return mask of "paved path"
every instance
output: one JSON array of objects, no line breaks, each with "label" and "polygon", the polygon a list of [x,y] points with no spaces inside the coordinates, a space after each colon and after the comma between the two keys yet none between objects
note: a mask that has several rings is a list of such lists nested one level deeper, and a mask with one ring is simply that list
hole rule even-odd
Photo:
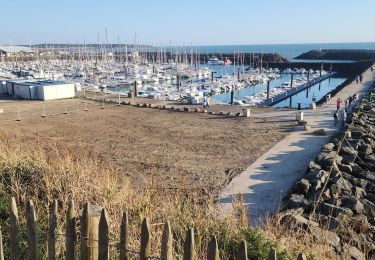
[{"label": "paved path", "polygon": [[[273,214],[277,209],[281,200],[288,192],[294,183],[303,176],[309,162],[319,153],[322,146],[328,142],[333,133],[337,131],[333,124],[333,114],[336,109],[336,101],[339,96],[344,100],[355,93],[358,93],[360,98],[364,95],[375,79],[375,72],[371,73],[369,70],[364,73],[364,79],[363,84],[358,84],[352,83],[339,92],[332,100],[315,110],[308,110],[304,112],[304,117],[312,127],[311,131],[318,129],[325,128],[327,136],[316,136],[306,131],[296,130],[278,143],[274,147],[264,154],[243,172],[234,178],[224,191],[220,195],[220,207],[224,215],[225,214],[231,213],[233,209],[232,202],[234,197],[239,194],[243,194],[243,202],[248,209],[251,221],[254,224],[268,215]],[[265,118],[269,117],[288,118],[295,117],[295,112],[287,111],[276,111],[275,113],[261,114],[254,116]]]}]

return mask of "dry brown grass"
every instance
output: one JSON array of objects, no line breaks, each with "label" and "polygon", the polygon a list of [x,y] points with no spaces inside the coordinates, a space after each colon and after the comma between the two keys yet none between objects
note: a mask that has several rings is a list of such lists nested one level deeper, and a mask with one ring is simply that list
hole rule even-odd
[{"label": "dry brown grass", "polygon": [[[62,217],[71,198],[76,202],[77,211],[82,208],[84,203],[88,201],[93,204],[101,205],[107,209],[110,217],[111,243],[116,243],[119,238],[119,226],[122,212],[127,209],[130,215],[130,228],[131,248],[138,251],[141,220],[147,216],[152,224],[152,251],[157,256],[160,251],[160,240],[163,224],[167,220],[171,221],[175,243],[175,252],[181,256],[183,242],[186,230],[190,227],[194,227],[196,231],[196,240],[199,260],[205,258],[206,246],[212,234],[218,236],[222,259],[231,259],[235,253],[241,239],[247,239],[250,246],[250,250],[254,257],[264,257],[271,246],[278,246],[280,254],[280,259],[292,259],[299,251],[303,251],[322,260],[328,256],[327,249],[315,251],[316,245],[304,232],[296,232],[280,225],[268,225],[263,229],[248,228],[243,212],[240,217],[234,217],[223,218],[217,210],[213,197],[195,190],[166,190],[151,182],[149,186],[139,190],[133,190],[127,176],[120,174],[106,164],[101,164],[96,155],[84,149],[62,147],[52,143],[43,146],[36,144],[33,150],[25,149],[19,139],[0,133],[0,188],[3,197],[16,196],[22,213],[26,201],[30,199],[35,203],[39,222],[42,230],[46,228],[49,205],[54,199],[58,199],[60,212]],[[61,217],[59,226],[62,232],[65,218]],[[4,216],[1,220],[3,225],[7,222]],[[4,211],[5,206],[1,206],[0,211]],[[117,253],[112,247],[112,255]]]}]

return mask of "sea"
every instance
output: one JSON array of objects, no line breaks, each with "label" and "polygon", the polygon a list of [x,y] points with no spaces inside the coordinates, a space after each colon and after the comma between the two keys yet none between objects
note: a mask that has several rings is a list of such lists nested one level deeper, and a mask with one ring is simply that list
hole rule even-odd
[{"label": "sea", "polygon": [[375,50],[375,42],[369,42],[365,43],[322,43],[300,44],[273,44],[251,45],[223,45],[201,46],[193,46],[171,47],[173,51],[176,48],[183,49],[190,52],[192,50],[196,52],[203,53],[230,53],[234,52],[247,53],[278,53],[285,58],[291,61],[293,61],[295,57],[303,53],[311,50],[328,49],[356,49]]}]

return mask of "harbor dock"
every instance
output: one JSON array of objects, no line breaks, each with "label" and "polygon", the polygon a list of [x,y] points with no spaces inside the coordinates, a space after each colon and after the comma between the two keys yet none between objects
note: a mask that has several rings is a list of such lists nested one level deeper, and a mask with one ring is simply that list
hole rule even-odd
[{"label": "harbor dock", "polygon": [[[318,78],[314,78],[303,84],[279,94],[260,103],[259,106],[272,106],[278,103],[288,99],[291,101],[292,97],[297,94],[331,77],[335,75],[337,73],[333,72],[330,72],[324,75],[323,75]],[[292,80],[290,81],[293,81],[293,77]],[[268,90],[269,92],[269,87]]]}]

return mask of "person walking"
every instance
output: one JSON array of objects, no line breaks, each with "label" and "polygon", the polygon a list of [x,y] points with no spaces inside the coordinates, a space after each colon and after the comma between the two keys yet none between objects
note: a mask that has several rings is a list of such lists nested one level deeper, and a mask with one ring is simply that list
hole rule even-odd
[{"label": "person walking", "polygon": [[336,102],[337,108],[337,110],[339,110],[342,102],[342,99],[340,98],[338,98]]},{"label": "person walking", "polygon": [[209,108],[209,97],[207,97],[206,100],[206,108]]},{"label": "person walking", "polygon": [[353,96],[349,96],[348,100],[349,104],[350,107],[353,101]]},{"label": "person walking", "polygon": [[356,82],[358,85],[359,81],[359,74],[356,78]]},{"label": "person walking", "polygon": [[335,111],[334,116],[334,126],[337,127],[338,121],[338,111]]},{"label": "person walking", "polygon": [[360,83],[362,83],[363,79],[363,75],[361,73],[360,78]]}]

